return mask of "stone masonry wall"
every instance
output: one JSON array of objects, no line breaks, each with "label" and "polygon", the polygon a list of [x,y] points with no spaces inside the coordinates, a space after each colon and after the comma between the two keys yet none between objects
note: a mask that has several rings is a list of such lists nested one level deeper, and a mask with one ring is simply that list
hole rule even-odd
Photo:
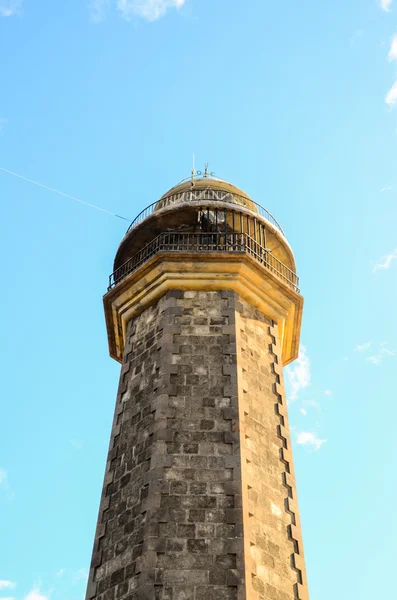
[{"label": "stone masonry wall", "polygon": [[240,300],[234,292],[168,291],[161,300],[130,322],[120,381],[87,592],[87,600],[289,600],[307,600],[303,554],[281,368],[281,354],[277,328],[262,314]]},{"label": "stone masonry wall", "polygon": [[283,383],[281,350],[277,326],[253,307],[239,300],[236,304],[237,361],[238,369],[241,449],[242,459],[242,487],[244,514],[244,529],[246,556],[246,575],[247,597],[251,600],[308,600],[308,595],[290,439],[285,392]]},{"label": "stone masonry wall", "polygon": [[155,305],[149,308],[129,324],[128,338],[122,370],[87,592],[87,600],[245,600],[244,551],[242,523],[240,453],[239,449],[234,310],[234,295],[227,292],[194,292],[170,291]]}]

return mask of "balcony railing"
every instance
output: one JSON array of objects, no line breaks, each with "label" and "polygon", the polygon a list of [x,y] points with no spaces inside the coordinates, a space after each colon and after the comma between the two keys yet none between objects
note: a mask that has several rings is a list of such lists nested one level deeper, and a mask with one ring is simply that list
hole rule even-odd
[{"label": "balcony railing", "polygon": [[156,210],[180,203],[188,203],[194,201],[213,200],[227,202],[240,206],[244,206],[248,208],[255,207],[259,215],[269,222],[285,237],[285,233],[276,219],[268,210],[252,200],[237,194],[222,190],[217,190],[210,188],[204,189],[193,189],[169,195],[148,206],[133,220],[126,233],[130,231]]},{"label": "balcony railing", "polygon": [[230,253],[246,253],[254,257],[257,261],[274,274],[295,291],[299,293],[299,278],[295,273],[246,233],[214,233],[210,232],[202,233],[165,232],[160,234],[114,272],[109,278],[109,284],[108,291],[130,274],[155,255],[161,252],[184,252],[207,253],[213,252]]}]

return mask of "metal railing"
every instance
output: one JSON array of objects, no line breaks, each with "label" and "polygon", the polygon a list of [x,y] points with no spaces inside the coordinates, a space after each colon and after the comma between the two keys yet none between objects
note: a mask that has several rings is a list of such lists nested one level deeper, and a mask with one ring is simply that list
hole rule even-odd
[{"label": "metal railing", "polygon": [[282,280],[295,291],[299,293],[299,278],[294,272],[246,233],[219,233],[205,232],[197,233],[163,232],[110,275],[108,291],[130,274],[136,270],[153,256],[160,252],[192,252],[203,253],[216,252],[231,253],[236,252],[250,254],[262,265]]},{"label": "metal railing", "polygon": [[158,210],[175,204],[184,203],[188,203],[194,201],[211,200],[227,202],[249,208],[255,207],[259,215],[269,222],[285,237],[285,233],[276,219],[269,211],[256,202],[241,195],[222,190],[216,190],[209,187],[204,189],[193,189],[169,195],[148,206],[142,211],[137,216],[132,222],[128,228],[127,233],[129,232],[157,209]]}]

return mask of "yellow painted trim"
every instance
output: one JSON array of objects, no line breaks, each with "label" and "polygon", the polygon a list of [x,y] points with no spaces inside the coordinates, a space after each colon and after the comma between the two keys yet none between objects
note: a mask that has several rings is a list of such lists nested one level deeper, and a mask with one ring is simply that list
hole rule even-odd
[{"label": "yellow painted trim", "polygon": [[282,349],[283,365],[287,364],[298,357],[303,298],[280,279],[245,253],[221,256],[217,253],[200,254],[163,252],[156,255],[123,280],[104,296],[104,305],[108,336],[110,355],[121,363],[122,360],[128,322],[154,303],[170,289],[211,291],[224,290],[233,290],[243,298],[276,322],[279,327]]}]

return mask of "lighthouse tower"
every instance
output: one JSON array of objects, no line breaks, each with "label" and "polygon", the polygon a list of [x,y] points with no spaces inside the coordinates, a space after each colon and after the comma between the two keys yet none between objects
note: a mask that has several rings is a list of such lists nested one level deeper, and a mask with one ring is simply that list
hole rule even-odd
[{"label": "lighthouse tower", "polygon": [[307,584],[282,367],[297,358],[303,301],[300,293],[293,252],[277,219],[240,189],[205,172],[176,186],[136,217],[119,246],[104,302],[110,355],[122,365],[87,591],[87,600],[308,600]]}]

